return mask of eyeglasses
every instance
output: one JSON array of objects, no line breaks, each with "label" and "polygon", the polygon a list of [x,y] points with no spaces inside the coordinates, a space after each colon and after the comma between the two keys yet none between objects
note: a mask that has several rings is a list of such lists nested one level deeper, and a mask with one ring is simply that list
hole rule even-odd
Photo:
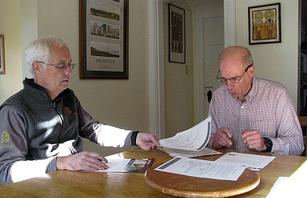
[{"label": "eyeglasses", "polygon": [[68,64],[64,63],[52,64],[41,61],[35,61],[38,63],[47,65],[55,67],[61,70],[64,70],[68,68],[68,69],[72,70],[75,66],[75,64],[73,63],[66,63]]},{"label": "eyeglasses", "polygon": [[227,82],[228,81],[233,84],[238,84],[241,80],[250,67],[254,66],[253,65],[253,63],[249,65],[248,65],[244,71],[242,75],[230,78],[229,79],[225,78],[219,76],[220,72],[220,70],[218,73],[216,78],[218,78],[216,79],[226,84]]}]

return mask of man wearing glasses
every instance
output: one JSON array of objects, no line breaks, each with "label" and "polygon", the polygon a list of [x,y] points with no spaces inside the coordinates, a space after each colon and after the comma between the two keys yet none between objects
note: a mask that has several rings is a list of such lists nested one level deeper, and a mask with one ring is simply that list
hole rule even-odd
[{"label": "man wearing glasses", "polygon": [[239,150],[250,149],[258,151],[294,155],[299,155],[303,152],[304,148],[302,132],[296,113],[289,95],[286,90],[281,84],[271,81],[262,79],[255,77],[255,66],[253,62],[251,53],[247,48],[239,46],[231,46],[224,49],[220,55],[219,60],[219,72],[217,78],[225,84],[215,90],[210,104],[209,113],[212,118],[212,132],[211,143],[214,148],[231,147]]},{"label": "man wearing glasses", "polygon": [[74,171],[82,170],[85,171],[94,171],[108,168],[105,158],[94,152],[82,152],[82,141],[81,137],[86,138],[95,143],[106,146],[117,146],[136,145],[143,149],[148,150],[155,148],[159,144],[157,138],[152,134],[116,128],[111,126],[105,125],[93,119],[83,108],[71,89],[68,88],[74,66],[72,63],[70,52],[67,46],[62,40],[54,38],[42,38],[32,42],[27,48],[25,52],[25,56],[27,68],[33,73],[34,79],[24,79],[24,89],[15,94],[3,103],[0,108],[0,184],[16,182],[33,177],[42,176],[46,173],[53,172],[58,169],[64,169]]}]

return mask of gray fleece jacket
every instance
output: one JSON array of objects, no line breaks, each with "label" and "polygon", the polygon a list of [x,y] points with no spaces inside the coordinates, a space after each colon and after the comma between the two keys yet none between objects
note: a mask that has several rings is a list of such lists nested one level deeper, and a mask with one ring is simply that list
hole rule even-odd
[{"label": "gray fleece jacket", "polygon": [[93,119],[82,107],[71,89],[66,89],[52,101],[44,88],[34,83],[33,79],[24,79],[24,88],[4,102],[0,107],[0,184],[10,183],[56,171],[56,157],[70,155],[82,151],[82,141],[81,137],[86,138],[95,143],[106,146],[125,146],[131,144],[131,131],[105,125]]}]

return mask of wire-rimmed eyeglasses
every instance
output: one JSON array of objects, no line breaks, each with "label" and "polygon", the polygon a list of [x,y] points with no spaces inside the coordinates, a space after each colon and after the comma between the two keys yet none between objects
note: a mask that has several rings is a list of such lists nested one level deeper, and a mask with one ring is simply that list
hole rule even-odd
[{"label": "wire-rimmed eyeglasses", "polygon": [[48,63],[41,61],[35,61],[38,63],[47,65],[55,67],[61,70],[64,70],[68,68],[68,69],[72,70],[75,66],[75,64],[73,63],[69,63],[65,64],[67,63],[62,63],[54,64]]},{"label": "wire-rimmed eyeglasses", "polygon": [[245,69],[242,75],[234,77],[228,78],[229,79],[218,76],[220,75],[220,70],[218,73],[216,78],[218,78],[216,79],[226,84],[227,82],[228,81],[233,84],[238,84],[241,80],[250,67],[254,66],[253,65],[253,63],[249,65],[245,68]]}]

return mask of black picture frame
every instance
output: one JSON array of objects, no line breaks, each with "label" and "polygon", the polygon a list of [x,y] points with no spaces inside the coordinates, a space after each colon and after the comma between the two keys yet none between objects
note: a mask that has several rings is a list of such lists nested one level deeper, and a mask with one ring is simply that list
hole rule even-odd
[{"label": "black picture frame", "polygon": [[128,0],[79,0],[79,50],[80,60],[79,75],[80,79],[128,79],[129,75],[128,70],[129,59],[128,61],[129,37],[128,21],[129,23],[128,12],[129,8],[128,4]]},{"label": "black picture frame", "polygon": [[169,62],[174,63],[178,63],[185,64],[186,60],[186,53],[185,22],[185,11],[184,9],[169,3],[168,6],[168,11],[169,31]]},{"label": "black picture frame", "polygon": [[256,6],[248,7],[249,39],[249,44],[251,45],[260,44],[281,43],[281,4],[279,3],[275,3],[273,4],[262,5]]}]

